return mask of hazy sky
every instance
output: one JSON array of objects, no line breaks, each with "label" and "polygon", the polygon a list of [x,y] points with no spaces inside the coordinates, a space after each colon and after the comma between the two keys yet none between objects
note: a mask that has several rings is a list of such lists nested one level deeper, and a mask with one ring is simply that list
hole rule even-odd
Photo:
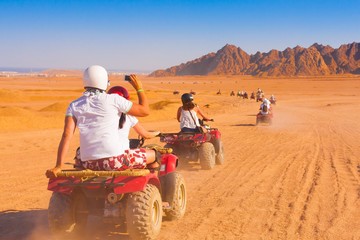
[{"label": "hazy sky", "polygon": [[102,65],[108,69],[153,71],[166,68],[193,60],[206,54],[217,51],[227,44],[232,44],[241,48],[249,54],[253,54],[257,51],[267,52],[272,49],[283,50],[287,47],[293,48],[297,45],[308,47],[315,42],[337,48],[342,44],[360,42],[360,0],[267,0],[245,0],[241,1],[215,0],[194,1],[190,0],[169,1],[161,0],[97,0],[0,0],[0,67],[33,67],[83,69],[92,64]]}]

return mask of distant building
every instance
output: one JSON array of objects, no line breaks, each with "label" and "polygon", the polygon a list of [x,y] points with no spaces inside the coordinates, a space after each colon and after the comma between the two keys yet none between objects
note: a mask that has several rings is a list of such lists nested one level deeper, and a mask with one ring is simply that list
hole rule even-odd
[{"label": "distant building", "polygon": [[0,72],[0,77],[6,77],[23,76],[31,76],[44,77],[48,77],[48,74],[42,73],[30,72],[32,73],[23,73],[8,71],[4,71]]}]

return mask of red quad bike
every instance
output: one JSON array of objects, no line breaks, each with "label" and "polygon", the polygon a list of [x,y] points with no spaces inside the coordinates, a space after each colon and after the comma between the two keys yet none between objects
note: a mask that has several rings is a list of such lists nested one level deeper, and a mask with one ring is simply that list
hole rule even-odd
[{"label": "red quad bike", "polygon": [[250,99],[254,99],[255,101],[255,94],[253,93],[251,93]]},{"label": "red quad bike", "polygon": [[276,105],[276,100],[274,99],[270,99],[270,103],[274,105]]},{"label": "red quad bike", "polygon": [[[176,156],[170,153],[172,149],[166,149],[162,148],[157,150],[162,153],[161,165],[158,174],[155,170],[149,169],[130,169],[123,171],[100,171],[82,170],[74,169],[61,171],[56,178],[50,179],[48,185],[48,190],[53,191],[48,208],[48,218],[50,231],[56,236],[60,236],[64,239],[71,234],[79,235],[85,232],[88,218],[89,215],[102,216],[106,223],[121,224],[127,231],[131,239],[155,239],[160,232],[163,214],[169,220],[176,220],[182,218],[186,211],[187,197],[185,182],[181,174],[176,171],[178,160]],[[142,145],[144,141],[138,141],[138,147]]]},{"label": "red quad bike", "polygon": [[257,92],[256,97],[256,102],[260,101],[261,102],[262,102],[264,98],[264,94],[260,92]]},{"label": "red quad bike", "polygon": [[264,115],[259,112],[256,117],[256,125],[258,125],[260,123],[266,123],[270,125],[272,124],[273,114],[271,111],[269,114]]},{"label": "red quad bike", "polygon": [[203,123],[204,120],[200,120],[200,124],[202,127],[200,133],[188,133],[184,132],[172,133],[161,133],[160,137],[160,141],[166,143],[165,148],[172,148],[175,154],[179,157],[180,161],[195,161],[197,162],[200,158],[200,165],[202,169],[207,170],[214,168],[215,164],[220,165],[224,164],[224,149],[223,144],[221,140],[221,135],[220,131],[216,128],[211,128],[210,126]]}]

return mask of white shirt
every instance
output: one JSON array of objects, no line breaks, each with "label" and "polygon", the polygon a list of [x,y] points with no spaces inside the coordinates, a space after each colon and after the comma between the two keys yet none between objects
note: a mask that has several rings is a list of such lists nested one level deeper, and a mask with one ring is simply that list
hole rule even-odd
[{"label": "white shirt", "polygon": [[[197,113],[193,110],[185,110],[182,108],[181,107],[180,125],[180,129],[185,128],[183,127],[194,129],[198,126],[200,126],[199,121],[197,115]],[[196,126],[195,124],[196,121]],[[190,114],[191,111],[191,115]],[[192,115],[192,117],[190,116]],[[195,119],[195,123],[194,121]]]},{"label": "white shirt", "polygon": [[118,132],[120,140],[120,148],[122,151],[123,152],[128,149],[130,148],[129,141],[129,133],[131,128],[135,126],[138,122],[138,120],[136,117],[128,115],[126,115],[126,120],[123,125],[123,126]]},{"label": "white shirt", "polygon": [[[270,106],[270,105],[265,102],[263,102],[260,106],[260,112],[262,115],[266,115],[269,114]],[[266,105],[267,107],[267,111],[263,111],[263,106]]]},{"label": "white shirt", "polygon": [[119,121],[119,113],[122,112],[126,113],[132,108],[132,102],[116,94],[110,94],[98,92],[90,92],[86,91],[82,96],[71,103],[67,109],[66,116],[72,116],[76,118],[76,122],[80,135],[80,145],[81,159],[82,161],[93,160],[109,157],[117,156],[123,153],[120,145],[120,138],[118,133]]},{"label": "white shirt", "polygon": [[268,105],[269,108],[271,103],[268,99],[264,99],[264,103],[267,105]]}]

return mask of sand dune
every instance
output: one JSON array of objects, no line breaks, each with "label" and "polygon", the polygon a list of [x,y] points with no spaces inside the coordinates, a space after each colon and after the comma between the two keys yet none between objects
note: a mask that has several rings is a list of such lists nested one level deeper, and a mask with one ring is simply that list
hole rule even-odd
[{"label": "sand dune", "polygon": [[[196,91],[195,100],[209,116],[216,120],[211,125],[221,130],[225,148],[225,164],[206,171],[196,164],[180,164],[179,169],[186,181],[188,193],[188,209],[183,219],[173,222],[164,221],[159,239],[334,239],[360,239],[360,140],[360,77],[331,77],[285,79],[263,79],[248,77],[204,77],[142,78],[151,106],[151,116],[139,119],[149,129],[171,132],[177,131],[176,110],[180,103],[180,95],[173,95],[173,91]],[[0,191],[0,239],[49,239],[47,220],[47,208],[51,193],[47,189],[47,180],[44,175],[45,170],[53,166],[55,162],[57,147],[62,132],[64,113],[69,102],[81,94],[81,80],[75,77],[61,78],[0,78],[0,144],[1,148]],[[274,121],[272,126],[260,125],[255,127],[255,118],[259,104],[252,100],[245,100],[230,96],[230,91],[245,90],[249,92],[254,91],[260,86],[267,96],[274,93],[279,100],[274,109]],[[103,226],[99,219],[91,219],[87,239],[127,239],[129,238],[111,225]],[[70,161],[78,144],[77,134],[67,155]],[[128,84],[120,79],[112,78],[112,84]],[[131,98],[136,99],[135,92],[131,91]],[[148,142],[160,143],[157,138]],[[220,88],[223,95],[215,95]],[[93,230],[100,224],[101,231]]]}]

